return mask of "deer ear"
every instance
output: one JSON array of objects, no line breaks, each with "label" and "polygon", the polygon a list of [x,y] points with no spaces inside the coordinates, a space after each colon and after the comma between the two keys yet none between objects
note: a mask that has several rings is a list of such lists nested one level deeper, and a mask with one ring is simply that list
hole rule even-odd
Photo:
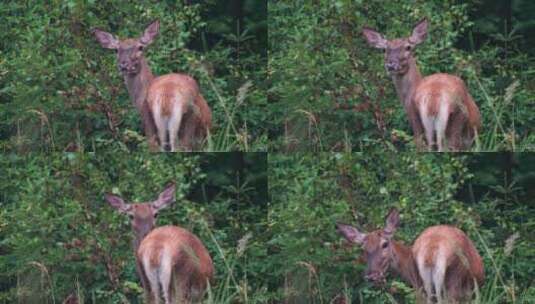
[{"label": "deer ear", "polygon": [[412,32],[412,34],[409,38],[409,42],[414,45],[420,44],[421,43],[426,39],[428,30],[428,22],[426,18],[424,18],[415,26]]},{"label": "deer ear", "polygon": [[366,234],[362,233],[352,226],[344,224],[338,223],[336,224],[337,230],[343,236],[350,242],[358,244],[362,244],[363,243],[366,236]]},{"label": "deer ear", "polygon": [[145,46],[149,45],[159,33],[159,21],[155,20],[146,28],[144,32],[139,41]]},{"label": "deer ear", "polygon": [[383,230],[384,233],[387,238],[392,238],[399,225],[400,219],[399,215],[399,211],[395,208],[393,208],[389,213],[386,219],[386,224],[384,229]]},{"label": "deer ear", "polygon": [[388,48],[387,47],[387,40],[378,32],[372,29],[366,27],[362,29],[362,33],[369,45],[375,48],[382,49]]},{"label": "deer ear", "polygon": [[175,191],[176,187],[175,183],[172,183],[169,185],[159,194],[158,199],[153,202],[152,203],[152,207],[157,211],[163,208],[164,208],[175,201]]},{"label": "deer ear", "polygon": [[103,31],[99,29],[93,29],[92,32],[95,37],[100,44],[103,48],[112,49],[117,49],[119,46],[119,40],[113,35],[107,32]]},{"label": "deer ear", "polygon": [[123,213],[127,213],[131,210],[131,206],[128,204],[126,204],[122,198],[113,194],[105,194],[105,198],[108,203],[114,208],[120,212]]}]

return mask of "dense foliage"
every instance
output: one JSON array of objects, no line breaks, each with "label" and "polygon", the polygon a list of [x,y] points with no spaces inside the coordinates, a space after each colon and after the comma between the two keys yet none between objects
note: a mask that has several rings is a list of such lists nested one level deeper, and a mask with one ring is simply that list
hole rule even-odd
[{"label": "dense foliage", "polygon": [[474,150],[482,151],[509,150],[533,150],[535,146],[533,106],[535,99],[535,76],[533,68],[535,64],[535,43],[533,38],[535,6],[531,0],[503,1],[499,0],[443,1],[363,1],[329,0],[309,1],[305,0],[291,1],[280,0],[269,3],[269,74],[271,86],[268,93],[271,117],[269,128],[270,136],[270,150],[283,151],[307,150],[324,151],[361,151],[368,147],[378,145],[390,150],[413,149],[409,124],[390,78],[385,71],[381,52],[368,46],[362,37],[361,30],[364,26],[370,26],[385,34],[388,38],[407,37],[420,18],[427,17],[430,23],[430,32],[426,41],[416,48],[418,65],[423,75],[444,72],[458,75],[465,80],[482,114],[482,130]]},{"label": "dense foliage", "polygon": [[535,226],[533,193],[535,156],[526,154],[476,154],[463,156],[399,154],[384,152],[343,154],[336,153],[316,155],[304,154],[270,156],[269,177],[271,200],[269,211],[269,224],[272,234],[268,249],[270,263],[274,270],[270,279],[277,299],[286,299],[287,303],[379,303],[414,303],[414,293],[408,284],[392,275],[386,290],[374,288],[364,280],[365,263],[358,257],[361,249],[348,243],[336,231],[335,222],[349,223],[365,231],[370,231],[384,226],[384,219],[390,208],[396,206],[401,212],[401,226],[394,237],[409,244],[428,226],[439,224],[451,224],[463,229],[474,242],[484,261],[486,280],[475,303],[532,303],[535,299],[534,268],[533,261],[535,255],[533,230]]},{"label": "dense foliage", "polygon": [[130,101],[113,53],[100,47],[91,34],[91,28],[99,27],[115,34],[122,38],[139,37],[144,29],[152,20],[159,19],[161,24],[160,34],[148,49],[146,56],[155,76],[173,72],[182,72],[192,75],[199,82],[203,95],[212,109],[214,129],[205,150],[265,150],[267,145],[267,133],[262,123],[265,119],[266,92],[267,41],[266,2],[257,0],[210,1],[137,1],[128,3],[121,1],[1,1],[0,6],[2,21],[0,29],[0,144],[3,150],[30,151],[98,151],[105,148],[120,151],[147,148],[142,136],[140,117]]},{"label": "dense foliage", "polygon": [[[401,226],[395,238],[410,244],[425,227],[440,223],[458,226],[470,236],[484,260],[487,283],[478,291],[475,303],[535,303],[535,235],[535,154],[513,152],[535,150],[535,80],[535,2],[531,0],[440,0],[418,1],[348,0],[248,0],[120,1],[7,1],[0,1],[0,253],[0,303],[142,303],[142,289],[137,276],[131,246],[132,233],[128,218],[118,214],[104,201],[103,194],[110,191],[136,203],[154,199],[169,181],[177,181],[176,203],[162,212],[157,225],[178,224],[192,231],[202,239],[214,261],[217,276],[202,303],[334,303],[414,303],[415,294],[408,285],[392,275],[386,289],[374,288],[364,280],[361,249],[347,243],[335,230],[334,222],[347,222],[367,231],[382,226],[389,208],[396,207],[401,210]],[[360,34],[363,26],[371,26],[390,38],[408,36],[414,24],[425,16],[430,22],[429,36],[415,51],[422,75],[444,72],[462,76],[482,113],[482,129],[472,151],[511,151],[480,154],[413,154],[412,130],[384,67],[382,54],[365,43]],[[214,125],[203,151],[274,151],[269,153],[215,153],[149,154],[138,113],[132,104],[112,51],[101,48],[90,31],[97,27],[123,38],[139,36],[154,19],[160,20],[160,33],[145,54],[155,76],[178,71],[195,77],[212,111]]]},{"label": "dense foliage", "polygon": [[117,213],[103,199],[104,192],[113,192],[132,202],[152,201],[169,181],[177,181],[176,203],[159,214],[158,225],[171,224],[180,225],[195,233],[204,243],[213,258],[216,271],[215,283],[206,303],[243,302],[253,303],[261,301],[267,288],[263,273],[270,267],[262,262],[266,258],[267,184],[267,159],[264,153],[239,154],[163,155],[154,156],[139,154],[126,157],[117,153],[104,154],[54,154],[50,156],[34,155],[23,157],[8,155],[0,156],[0,303],[60,303],[70,295],[78,297],[81,303],[141,303],[142,290],[135,269],[131,241],[133,236],[128,217]]}]

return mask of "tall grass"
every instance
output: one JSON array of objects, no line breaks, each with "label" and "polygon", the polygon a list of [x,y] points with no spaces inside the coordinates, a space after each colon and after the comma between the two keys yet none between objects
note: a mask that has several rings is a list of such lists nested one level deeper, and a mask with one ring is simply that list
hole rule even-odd
[{"label": "tall grass", "polygon": [[[287,276],[284,288],[284,299],[282,303],[315,303],[324,304],[375,303],[394,303],[418,303],[416,294],[404,285],[394,281],[388,288],[383,290],[351,288],[352,278],[340,277],[340,284],[339,293],[334,295],[328,293],[323,284],[333,282],[325,282],[321,277],[321,272],[312,264],[302,260],[297,267],[304,271],[304,275],[294,279]],[[514,271],[506,276],[506,269],[512,269],[508,264],[514,259],[514,247],[520,235],[516,234],[509,237],[504,246],[493,251],[488,242],[475,230],[478,242],[483,249],[482,256],[486,262],[485,266],[486,278],[485,283],[480,290],[476,290],[472,304],[525,303],[535,303],[535,286],[522,287],[527,282],[516,282]],[[225,253],[209,227],[204,223],[205,229],[217,250],[216,254],[224,263],[218,267],[217,272],[222,273],[207,291],[203,303],[208,304],[243,303],[277,303],[277,300],[269,299],[267,290],[251,290],[247,275],[236,277],[236,266],[244,261],[241,258],[247,249],[247,245],[251,235],[247,234],[239,241],[234,250]],[[38,262],[30,262],[26,270],[21,272],[17,280],[17,298],[19,303],[29,303],[38,299],[39,303],[100,303],[95,295],[86,296],[83,292],[83,283],[74,282],[75,291],[67,296],[55,294],[53,274],[45,265]],[[112,303],[138,303],[129,301],[124,295],[120,295],[121,300]],[[404,300],[400,299],[399,291],[406,293]],[[369,301],[370,295],[377,295],[377,299]]]},{"label": "tall grass", "polygon": [[204,151],[230,151],[237,150],[245,152],[263,150],[262,146],[267,146],[267,141],[263,142],[267,138],[260,138],[255,141],[251,142],[252,137],[248,130],[246,121],[241,126],[237,126],[237,114],[239,109],[244,106],[250,90],[254,84],[249,80],[242,84],[233,98],[224,98],[219,89],[205,68],[201,68],[203,77],[208,82],[209,87],[216,99],[217,103],[223,111],[219,117],[224,123],[215,126],[217,131],[213,134],[209,134],[205,146]]},{"label": "tall grass", "polygon": [[[28,111],[25,119],[19,120],[16,126],[16,134],[9,140],[1,143],[0,149],[6,151],[14,150],[19,152],[30,151],[53,152],[59,149],[66,151],[95,151],[112,148],[121,152],[126,152],[134,150],[150,151],[142,130],[135,130],[127,128],[116,128],[117,135],[109,138],[83,136],[79,124],[75,124],[71,130],[55,127],[55,114],[46,113],[36,109]],[[238,114],[240,109],[246,105],[246,101],[253,86],[252,81],[248,80],[239,88],[235,95],[225,98],[211,77],[205,72],[205,78],[216,100],[211,102],[212,112],[215,105],[223,111],[214,113],[215,119],[213,127],[205,140],[202,151],[206,152],[219,151],[265,151],[267,146],[267,134],[261,135],[256,138],[251,134],[246,121],[238,126]],[[68,138],[72,135],[71,143],[60,146],[55,138]],[[132,106],[128,111],[135,111]]]},{"label": "tall grass", "polygon": [[[224,262],[220,265],[216,265],[216,277],[212,285],[208,286],[203,303],[208,304],[243,303],[266,303],[266,296],[267,290],[253,290],[249,284],[250,278],[245,274],[237,277],[237,266],[244,263],[244,259],[252,234],[248,233],[239,240],[233,250],[224,250],[206,221],[200,220],[204,230],[209,237],[206,243],[211,242],[217,251],[211,255]],[[67,295],[57,294],[54,283],[54,271],[38,261],[28,263],[26,268],[20,271],[17,277],[16,299],[18,303],[32,303],[93,304],[102,303],[102,294],[84,294],[84,287],[79,278],[74,282],[73,292]],[[132,282],[126,282],[120,285],[127,290],[138,292],[140,301],[131,301],[120,291],[108,291],[107,293],[110,298],[121,300],[107,300],[106,303],[141,303],[142,289],[140,285],[131,286]]]},{"label": "tall grass", "polygon": [[[483,99],[480,103],[480,108],[487,111],[481,113],[487,117],[482,117],[483,125],[478,143],[473,150],[476,151],[498,151],[502,150],[517,151],[517,138],[521,140],[516,132],[515,125],[515,105],[513,101],[515,93],[520,84],[518,80],[514,81],[507,87],[503,96],[491,96],[488,89],[475,74],[472,77]],[[512,113],[511,118],[509,123],[507,116],[508,113]]]},{"label": "tall grass", "polygon": [[[474,92],[483,99],[477,101],[481,112],[482,126],[475,138],[473,145],[469,151],[474,152],[512,151],[525,150],[533,150],[533,138],[522,138],[516,128],[516,112],[514,98],[521,84],[518,80],[512,82],[506,89],[503,95],[491,95],[488,88],[475,73],[471,77],[477,88]],[[363,151],[378,144],[387,150],[395,150],[399,149],[416,150],[413,140],[412,131],[408,134],[401,130],[392,127],[388,132],[390,136],[383,138],[379,137],[366,139],[359,142],[352,141],[354,130],[343,129],[339,132],[342,136],[340,146],[328,146],[331,137],[339,134],[326,134],[323,126],[319,121],[322,113],[314,113],[304,109],[300,109],[295,112],[305,118],[294,119],[292,123],[297,125],[301,124],[306,131],[302,133],[300,137],[286,130],[282,136],[283,138],[280,144],[283,150],[289,151],[298,150],[327,151]],[[403,119],[406,124],[406,129],[410,129],[407,120]]]}]

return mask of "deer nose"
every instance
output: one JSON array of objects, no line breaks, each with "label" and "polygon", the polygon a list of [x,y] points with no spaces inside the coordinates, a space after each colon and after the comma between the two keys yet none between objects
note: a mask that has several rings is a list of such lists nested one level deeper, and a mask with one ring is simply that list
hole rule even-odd
[{"label": "deer nose", "polygon": [[387,62],[385,65],[385,66],[388,71],[392,71],[396,70],[397,66],[398,66],[397,63],[393,62]]},{"label": "deer nose", "polygon": [[382,275],[380,272],[367,272],[365,276],[365,279],[372,282],[377,282],[382,281],[383,276]]}]

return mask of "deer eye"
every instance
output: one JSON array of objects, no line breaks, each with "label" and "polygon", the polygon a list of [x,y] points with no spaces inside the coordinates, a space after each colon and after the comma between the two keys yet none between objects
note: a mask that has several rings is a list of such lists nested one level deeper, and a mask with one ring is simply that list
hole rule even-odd
[{"label": "deer eye", "polygon": [[134,219],[134,216],[132,214],[128,214],[129,219],[132,220]]},{"label": "deer eye", "polygon": [[410,51],[412,49],[411,45],[408,45],[404,48],[408,51]]},{"label": "deer eye", "polygon": [[383,250],[384,249],[388,247],[389,243],[388,242],[384,242],[382,245]]},{"label": "deer eye", "polygon": [[143,51],[143,46],[138,46],[138,51]]}]

